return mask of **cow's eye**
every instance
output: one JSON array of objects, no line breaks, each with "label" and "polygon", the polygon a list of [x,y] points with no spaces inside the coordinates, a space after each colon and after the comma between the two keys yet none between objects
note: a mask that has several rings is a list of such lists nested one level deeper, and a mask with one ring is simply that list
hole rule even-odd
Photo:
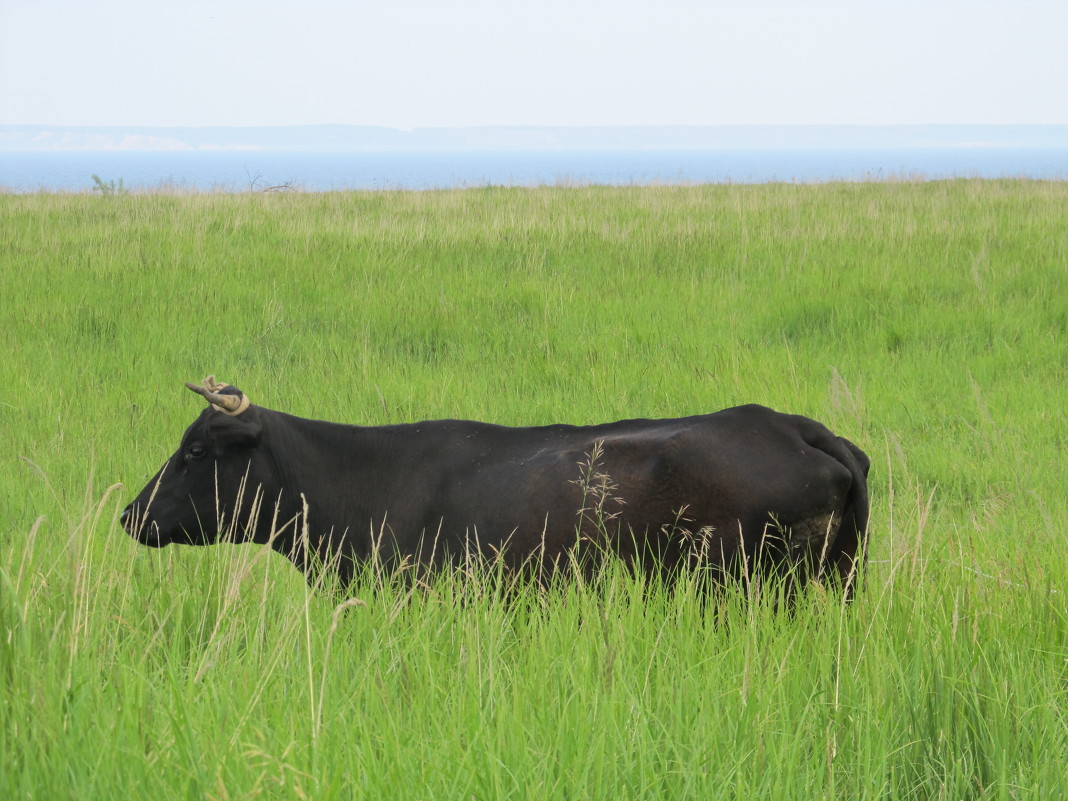
[{"label": "cow's eye", "polygon": [[191,458],[195,459],[199,459],[205,456],[206,450],[204,446],[197,444],[190,446],[188,453]]}]

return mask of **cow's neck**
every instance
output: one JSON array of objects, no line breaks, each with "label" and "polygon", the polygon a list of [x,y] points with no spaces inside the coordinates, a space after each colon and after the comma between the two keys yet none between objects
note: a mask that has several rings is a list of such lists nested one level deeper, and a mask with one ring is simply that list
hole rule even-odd
[{"label": "cow's neck", "polygon": [[[391,437],[391,427],[365,427],[304,419],[278,412],[271,412],[264,428],[264,448],[278,483],[276,494],[281,500],[278,526],[286,526],[272,543],[274,549],[286,555],[311,579],[316,555],[321,559],[361,560],[371,551],[372,511],[367,503],[391,473],[389,465],[398,454]],[[341,571],[343,579],[351,570]]]}]

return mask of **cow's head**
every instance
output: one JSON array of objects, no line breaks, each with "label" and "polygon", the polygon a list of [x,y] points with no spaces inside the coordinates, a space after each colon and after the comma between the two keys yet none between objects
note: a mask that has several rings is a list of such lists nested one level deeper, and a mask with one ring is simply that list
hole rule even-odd
[{"label": "cow's head", "polygon": [[[237,388],[218,383],[210,376],[200,385],[185,384],[211,404],[185,432],[180,447],[123,512],[120,519],[124,529],[140,543],[159,548],[171,543],[208,544],[224,539],[237,541],[253,539],[265,542],[270,532],[257,532],[258,522],[252,515],[258,500],[272,485],[269,467],[258,448],[262,435],[262,414]],[[271,506],[272,499],[260,505]]]}]

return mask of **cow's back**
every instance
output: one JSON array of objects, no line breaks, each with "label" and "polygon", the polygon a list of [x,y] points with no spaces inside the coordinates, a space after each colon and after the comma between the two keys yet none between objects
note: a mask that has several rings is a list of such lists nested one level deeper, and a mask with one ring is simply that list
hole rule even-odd
[{"label": "cow's back", "polygon": [[695,548],[716,562],[736,560],[742,549],[755,556],[762,547],[786,549],[786,544],[774,545],[775,535],[796,532],[795,541],[808,548],[811,540],[835,535],[844,515],[857,475],[833,453],[840,440],[816,421],[751,405],[705,415],[665,420],[638,419],[597,426],[552,426],[523,429],[448,422],[449,453],[437,487],[418,524],[421,537],[432,531],[438,548],[469,549],[474,538],[480,551],[509,551],[523,560],[533,552],[554,560],[578,542],[631,559],[649,558],[669,566],[690,558]]}]

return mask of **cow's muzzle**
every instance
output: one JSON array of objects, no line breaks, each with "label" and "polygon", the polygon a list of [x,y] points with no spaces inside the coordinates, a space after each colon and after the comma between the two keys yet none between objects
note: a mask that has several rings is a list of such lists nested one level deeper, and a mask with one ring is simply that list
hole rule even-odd
[{"label": "cow's muzzle", "polygon": [[146,546],[158,548],[169,544],[169,539],[164,537],[157,522],[149,518],[136,503],[131,503],[124,510],[120,516],[120,523],[125,531],[138,542]]}]

